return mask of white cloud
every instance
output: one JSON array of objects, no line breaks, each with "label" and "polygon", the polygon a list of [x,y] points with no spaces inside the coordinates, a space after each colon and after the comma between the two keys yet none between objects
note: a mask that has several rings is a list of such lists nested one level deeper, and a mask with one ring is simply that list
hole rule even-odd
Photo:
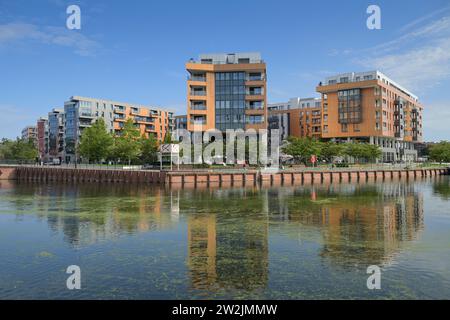
[{"label": "white cloud", "polygon": [[403,35],[395,39],[373,47],[363,50],[363,52],[375,52],[379,54],[381,52],[388,52],[397,50],[403,46],[413,45],[420,40],[421,42],[430,40],[442,37],[446,37],[450,35],[450,17],[443,17],[435,21]]},{"label": "white cloud", "polygon": [[442,8],[420,17],[403,26],[403,27],[398,30],[401,33],[405,32],[417,25],[434,17],[435,16],[443,13],[450,10],[450,6],[445,6],[447,7]]},{"label": "white cloud", "polygon": [[83,56],[92,56],[96,54],[100,48],[100,45],[95,41],[77,31],[67,29],[62,27],[44,26],[43,27],[32,24],[22,23],[11,23],[0,25],[0,46],[5,46],[12,43],[28,41],[35,41],[39,43],[62,46],[72,48],[76,54]]},{"label": "white cloud", "polygon": [[[398,38],[371,48],[365,49],[361,54],[366,58],[355,58],[354,61],[358,64],[368,69],[377,69],[385,73],[409,89],[418,91],[420,93],[441,83],[441,82],[450,78],[450,17],[446,16],[434,21],[403,35]],[[426,19],[424,18],[407,25],[411,27]]]},{"label": "white cloud", "polygon": [[424,91],[426,89],[431,88],[437,85],[442,81],[450,77],[450,37],[436,41],[435,43],[409,50],[405,52],[396,54],[388,54],[370,58],[359,60],[359,64],[363,65],[369,69],[376,69],[380,70],[407,88],[414,90]]}]

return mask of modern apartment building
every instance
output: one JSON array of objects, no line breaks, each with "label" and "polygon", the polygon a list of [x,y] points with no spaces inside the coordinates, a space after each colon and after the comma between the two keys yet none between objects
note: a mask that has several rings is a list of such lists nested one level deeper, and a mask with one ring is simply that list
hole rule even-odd
[{"label": "modern apartment building", "polygon": [[175,129],[182,129],[187,130],[187,115],[177,115],[179,116],[175,116]]},{"label": "modern apartment building", "polygon": [[422,120],[423,108],[417,96],[395,82],[379,71],[371,71],[369,72],[340,74],[326,79],[318,85],[317,91],[322,94],[322,137],[339,141],[363,141],[379,145],[383,151],[383,162],[416,160],[417,152],[414,148],[414,143],[422,142]]},{"label": "modern apartment building", "polygon": [[21,138],[24,140],[31,140],[35,142],[36,142],[36,126],[27,126],[22,130],[21,134]]},{"label": "modern apartment building", "polygon": [[281,139],[284,140],[290,136],[301,137],[310,137],[321,138],[321,115],[322,111],[320,98],[291,98],[288,102],[269,104],[268,107],[268,111],[269,115],[268,122],[269,129],[276,129],[280,130]]},{"label": "modern apartment building", "polygon": [[37,120],[36,130],[37,142],[37,144],[40,161],[44,162],[48,161],[48,120],[46,117],[42,117]]},{"label": "modern apartment building", "polygon": [[135,125],[140,129],[141,135],[145,135],[148,137],[151,133],[157,140],[161,141],[165,138],[166,134],[170,134],[175,128],[175,119],[172,111],[164,110],[154,107],[149,107],[138,105],[134,105],[126,103],[120,103],[114,102],[114,130],[115,134],[120,134],[125,122],[130,118],[134,120]]},{"label": "modern apartment building", "polygon": [[77,96],[73,96],[64,105],[64,160],[67,162],[74,162],[76,157],[75,152],[84,128],[89,127],[99,118],[103,119],[109,132],[116,134],[120,134],[126,120],[130,118],[134,120],[134,125],[140,129],[141,134],[146,135],[152,134],[160,141],[164,139],[165,135],[169,133],[173,130],[175,125],[173,113],[170,111],[157,108],[108,100],[83,97]]},{"label": "modern apartment building", "polygon": [[51,162],[56,159],[62,162],[64,155],[64,110],[62,109],[55,108],[50,112],[48,114],[48,157]]},{"label": "modern apartment building", "polygon": [[187,82],[187,127],[189,131],[204,131],[210,129],[218,129],[223,131],[227,129],[267,129],[266,80],[266,66],[259,53],[234,53],[224,54],[200,54],[198,62],[192,59],[185,65],[189,75]]}]

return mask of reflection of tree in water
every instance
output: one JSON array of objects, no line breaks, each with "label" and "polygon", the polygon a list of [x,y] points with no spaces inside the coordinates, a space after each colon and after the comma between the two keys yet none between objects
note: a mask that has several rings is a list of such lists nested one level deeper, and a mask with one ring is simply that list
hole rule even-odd
[{"label": "reflection of tree in water", "polygon": [[444,200],[449,200],[450,198],[450,180],[448,176],[436,176],[433,185],[433,192],[434,194],[439,196],[440,197]]},{"label": "reflection of tree in water", "polygon": [[[76,184],[54,184],[30,183],[16,183],[11,201],[15,206],[18,214],[27,214],[32,213],[41,219],[46,219],[49,226],[54,232],[62,231],[67,242],[73,245],[84,245],[92,243],[100,239],[107,239],[119,236],[124,233],[132,233],[168,227],[172,224],[170,215],[160,213],[172,210],[171,203],[164,203],[161,194],[161,189],[143,185],[101,184],[96,183]],[[167,200],[171,199],[170,194]]]}]

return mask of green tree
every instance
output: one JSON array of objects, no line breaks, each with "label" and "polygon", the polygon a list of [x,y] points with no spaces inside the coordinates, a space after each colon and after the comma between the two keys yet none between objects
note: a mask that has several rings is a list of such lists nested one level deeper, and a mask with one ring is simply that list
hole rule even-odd
[{"label": "green tree", "polygon": [[326,162],[330,163],[332,162],[334,157],[337,157],[342,155],[344,150],[344,146],[341,144],[336,143],[331,141],[327,141],[329,142],[322,143],[320,152],[321,158],[325,160]]},{"label": "green tree", "polygon": [[149,164],[154,163],[157,159],[158,146],[158,142],[153,134],[149,134],[149,136],[147,139],[144,134],[139,141],[140,143],[140,154],[139,158],[143,164]]},{"label": "green tree", "polygon": [[118,135],[115,136],[114,141],[113,151],[113,156],[117,159],[123,160],[127,160],[130,165],[132,161],[137,160],[141,154],[140,131],[135,125],[133,119],[129,118],[124,124],[123,128]]},{"label": "green tree", "polygon": [[107,130],[104,120],[100,118],[90,127],[85,129],[82,134],[80,141],[79,149],[80,155],[87,158],[91,161],[97,162],[108,157],[111,147],[113,143],[113,138],[111,134]]},{"label": "green tree", "polygon": [[446,141],[442,141],[433,145],[429,147],[429,153],[430,159],[436,161],[440,163],[445,162],[445,163],[450,162],[450,142]]},{"label": "green tree", "polygon": [[166,133],[163,140],[163,144],[171,144],[176,143],[173,140],[171,135],[170,132],[166,132]]},{"label": "green tree", "polygon": [[362,144],[358,143],[346,143],[343,152],[346,156],[354,158],[356,163],[358,163],[360,159],[364,158],[364,153],[363,149]]},{"label": "green tree", "polygon": [[311,138],[307,138],[289,137],[288,140],[288,144],[282,149],[284,153],[293,156],[297,160],[307,165],[312,155],[320,156],[321,143],[316,140]]},{"label": "green tree", "polygon": [[380,147],[376,145],[372,144],[366,144],[363,144],[363,150],[364,158],[370,162],[374,162],[382,156],[382,151]]},{"label": "green tree", "polygon": [[31,140],[26,140],[17,138],[16,140],[3,139],[0,144],[0,158],[7,160],[20,160],[24,161],[35,160],[38,156],[38,151],[33,141]]},{"label": "green tree", "polygon": [[344,154],[350,157],[353,157],[358,164],[361,160],[365,160],[370,162],[375,160],[381,157],[382,152],[379,146],[371,144],[365,143],[346,143],[343,153]]}]

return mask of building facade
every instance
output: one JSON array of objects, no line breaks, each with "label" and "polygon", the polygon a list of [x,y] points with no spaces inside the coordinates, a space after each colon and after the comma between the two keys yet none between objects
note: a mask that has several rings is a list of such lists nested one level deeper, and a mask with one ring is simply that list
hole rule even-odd
[{"label": "building facade", "polygon": [[64,153],[64,110],[62,109],[55,108],[50,112],[48,114],[48,156],[49,162],[58,159],[60,163],[63,161]]},{"label": "building facade", "polygon": [[198,61],[190,60],[186,65],[186,69],[189,74],[187,82],[187,127],[189,131],[203,131],[211,129],[217,129],[223,131],[227,129],[267,129],[267,113],[266,66],[259,53],[232,53],[230,54],[204,54],[200,56]]},{"label": "building facade", "polygon": [[36,126],[26,126],[21,132],[21,138],[28,141],[31,140],[36,143],[36,137],[37,139],[36,130]]},{"label": "building facade", "polygon": [[140,131],[142,135],[147,135],[152,134],[160,141],[174,129],[175,124],[173,112],[157,108],[108,100],[83,97],[77,96],[73,96],[64,105],[64,161],[69,162],[73,162],[79,158],[76,154],[76,147],[81,137],[82,131],[86,128],[91,126],[97,119],[102,118],[108,131],[113,134],[120,134],[125,122],[129,119],[133,119],[135,125]]},{"label": "building facade", "polygon": [[280,135],[282,140],[286,140],[289,136],[300,137],[306,137],[321,138],[321,118],[322,110],[320,98],[291,98],[288,102],[269,104],[268,107],[269,118],[268,123],[269,129],[276,129],[280,130]]},{"label": "building facade", "polygon": [[175,119],[172,111],[164,110],[158,108],[135,105],[124,103],[114,103],[114,123],[113,125],[115,134],[120,134],[120,132],[123,128],[125,122],[129,119],[133,119],[135,126],[139,128],[142,135],[148,136],[151,134],[159,141],[163,141],[167,134],[170,134],[175,128]]},{"label": "building facade", "polygon": [[37,120],[36,131],[37,141],[37,145],[39,156],[39,161],[44,162],[48,161],[48,120],[46,117],[42,117]]},{"label": "building facade", "polygon": [[318,85],[317,91],[322,94],[322,138],[339,141],[356,141],[367,142],[378,145],[382,148],[384,162],[417,160],[417,152],[414,147],[415,143],[422,142],[422,121],[423,107],[415,95],[395,82],[379,71],[371,71],[369,72],[340,74],[326,79]]}]

